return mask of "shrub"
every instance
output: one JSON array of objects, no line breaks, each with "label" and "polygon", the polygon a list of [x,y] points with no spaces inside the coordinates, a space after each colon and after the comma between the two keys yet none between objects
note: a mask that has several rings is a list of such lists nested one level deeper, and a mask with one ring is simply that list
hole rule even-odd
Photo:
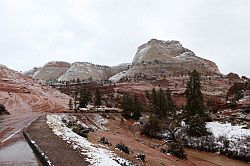
[{"label": "shrub", "polygon": [[4,105],[0,104],[0,115],[3,114],[9,114],[6,109]]},{"label": "shrub", "polygon": [[84,128],[80,125],[75,125],[72,127],[72,131],[81,136],[87,138],[88,134],[90,130]]},{"label": "shrub", "polygon": [[195,117],[190,117],[189,121],[188,134],[188,135],[192,136],[197,137],[205,136],[210,134],[207,130],[207,129],[204,122],[204,118],[199,116],[193,116]]},{"label": "shrub", "polygon": [[143,134],[150,137],[155,138],[156,138],[158,133],[161,131],[161,127],[160,122],[157,116],[153,115],[152,114],[149,118],[148,122],[144,125],[141,131],[142,133]]},{"label": "shrub", "polygon": [[139,153],[136,158],[144,162],[145,160],[145,154],[141,153]]},{"label": "shrub", "polygon": [[187,157],[187,156],[184,150],[183,149],[182,145],[179,143],[174,142],[169,144],[169,148],[167,149],[162,148],[161,151],[163,153],[168,153],[177,157],[183,160],[188,158]]},{"label": "shrub", "polygon": [[129,154],[129,149],[126,145],[121,142],[121,143],[116,144],[116,146],[115,147],[124,152],[128,154]]},{"label": "shrub", "polygon": [[104,138],[106,137],[101,137],[99,141],[100,143],[105,144],[111,146],[113,145],[110,143],[109,143],[108,139]]}]

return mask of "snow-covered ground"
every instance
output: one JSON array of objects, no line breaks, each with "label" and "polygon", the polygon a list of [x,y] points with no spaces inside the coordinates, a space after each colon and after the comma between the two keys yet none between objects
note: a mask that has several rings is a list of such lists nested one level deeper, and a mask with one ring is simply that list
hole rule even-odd
[{"label": "snow-covered ground", "polygon": [[232,126],[231,123],[227,123],[223,124],[218,122],[207,122],[206,125],[207,128],[211,131],[215,138],[220,138],[218,137],[223,136],[229,140],[236,141],[243,138],[250,136],[250,129],[243,129],[241,128],[246,126]]},{"label": "snow-covered ground", "polygon": [[73,148],[81,150],[81,154],[85,155],[89,158],[86,159],[92,164],[90,165],[99,166],[117,166],[122,165],[118,163],[126,163],[126,165],[132,165],[130,161],[124,159],[116,155],[113,151],[106,149],[104,149],[102,145],[94,144],[88,141],[86,138],[82,137],[75,133],[62,122],[63,117],[63,119],[68,118],[63,115],[47,115],[47,123],[56,135],[60,137],[64,140],[71,144]]},{"label": "snow-covered ground", "polygon": [[[230,124],[232,123],[220,123],[216,121],[212,122],[207,122],[206,124],[206,128],[213,134],[200,137],[193,137],[187,134],[187,127],[189,126],[183,125],[182,126],[182,127],[176,136],[179,139],[183,142],[185,146],[204,151],[215,152],[221,153],[227,156],[245,161],[250,162],[250,140],[249,142],[250,136],[250,129],[244,129],[242,128],[246,126],[234,126]],[[165,136],[168,136],[168,133],[166,133]]]},{"label": "snow-covered ground", "polygon": [[231,123],[227,123],[223,124],[218,122],[208,122],[207,121],[206,126],[212,133],[215,138],[214,141],[216,143],[216,147],[220,147],[225,148],[224,142],[226,141],[220,138],[222,138],[226,139],[228,142],[229,143],[227,149],[233,152],[237,152],[238,155],[243,155],[244,156],[247,151],[249,153],[245,155],[248,155],[250,158],[250,142],[248,141],[250,137],[250,129],[245,129],[241,128],[246,126],[232,126]]},{"label": "snow-covered ground", "polygon": [[95,116],[94,114],[94,118],[96,125],[99,125],[97,126],[101,129],[100,130],[104,131],[109,130],[107,128],[103,126],[103,125],[107,123],[108,121],[105,119],[100,115],[96,114]]}]

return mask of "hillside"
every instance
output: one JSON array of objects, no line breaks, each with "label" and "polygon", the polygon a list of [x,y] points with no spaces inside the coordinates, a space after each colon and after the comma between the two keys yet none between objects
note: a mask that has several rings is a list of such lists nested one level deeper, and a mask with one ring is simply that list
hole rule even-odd
[{"label": "hillside", "polygon": [[66,110],[68,101],[70,97],[50,87],[41,85],[33,79],[27,76],[10,69],[2,65],[0,67],[0,103],[4,105],[11,114],[27,112],[41,112],[39,111],[46,112],[44,111],[53,112],[61,112]]}]

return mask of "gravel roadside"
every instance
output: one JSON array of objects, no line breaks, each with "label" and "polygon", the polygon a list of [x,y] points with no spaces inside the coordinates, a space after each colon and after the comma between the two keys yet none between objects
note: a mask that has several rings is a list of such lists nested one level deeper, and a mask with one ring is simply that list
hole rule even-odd
[{"label": "gravel roadside", "polygon": [[48,126],[46,123],[46,117],[42,116],[35,121],[28,127],[26,131],[36,143],[45,153],[53,164],[56,166],[73,166],[71,165],[78,166],[86,166],[90,164],[86,161],[85,162],[85,157],[78,152],[78,151],[73,149],[73,148],[60,138],[56,136]]}]

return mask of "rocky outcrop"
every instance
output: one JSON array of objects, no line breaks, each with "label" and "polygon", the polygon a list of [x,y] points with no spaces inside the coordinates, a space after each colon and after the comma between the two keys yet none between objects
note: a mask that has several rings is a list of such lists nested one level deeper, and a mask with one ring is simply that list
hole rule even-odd
[{"label": "rocky outcrop", "polygon": [[23,74],[27,75],[31,77],[34,77],[35,76],[41,71],[42,67],[34,67],[34,68],[30,70],[23,73]]},{"label": "rocky outcrop", "polygon": [[33,70],[29,71],[28,75],[29,75],[36,79],[46,81],[50,80],[54,80],[61,76],[64,73],[70,68],[71,64],[66,62],[58,61],[51,61],[53,62],[49,62],[46,64],[41,68],[33,68]]},{"label": "rocky outcrop", "polygon": [[120,65],[110,67],[110,69],[108,73],[107,71],[106,77],[109,78],[113,76],[118,74],[119,73],[126,71],[130,68],[132,64],[130,63],[121,63],[123,64],[118,64]]},{"label": "rocky outcrop", "polygon": [[[106,80],[114,75],[123,71],[128,70],[128,68],[132,65],[129,63],[125,63],[115,66],[110,67],[108,66],[97,65],[87,62],[76,62],[71,65],[70,63],[64,62],[60,62],[56,61],[54,62],[50,62],[46,64],[42,67],[35,67],[32,69],[23,73],[38,80],[45,81],[53,80],[57,79],[63,81],[77,80],[78,78],[81,80],[90,79],[90,78],[94,80]],[[2,67],[4,67],[3,64]]]},{"label": "rocky outcrop", "polygon": [[230,73],[226,75],[226,78],[230,80],[239,80],[240,78],[238,74],[234,73]]},{"label": "rocky outcrop", "polygon": [[105,73],[109,71],[111,69],[107,66],[104,66],[92,64],[93,63],[83,62],[76,62],[71,65],[71,66],[67,71],[58,78],[59,81],[64,81],[77,80],[78,78],[81,80],[91,79],[96,80],[100,80],[105,79]]},{"label": "rocky outcrop", "polygon": [[153,39],[139,47],[133,60],[132,66],[128,71],[123,74],[124,77],[132,77],[137,74],[141,74],[150,76],[150,77],[154,76],[156,77],[160,75],[166,75],[164,76],[173,75],[183,75],[188,74],[188,71],[192,71],[194,69],[198,70],[201,74],[206,75],[219,75],[221,74],[217,66],[214,62],[201,58],[195,55],[195,53],[188,49],[182,46],[179,41],[165,41]]}]

